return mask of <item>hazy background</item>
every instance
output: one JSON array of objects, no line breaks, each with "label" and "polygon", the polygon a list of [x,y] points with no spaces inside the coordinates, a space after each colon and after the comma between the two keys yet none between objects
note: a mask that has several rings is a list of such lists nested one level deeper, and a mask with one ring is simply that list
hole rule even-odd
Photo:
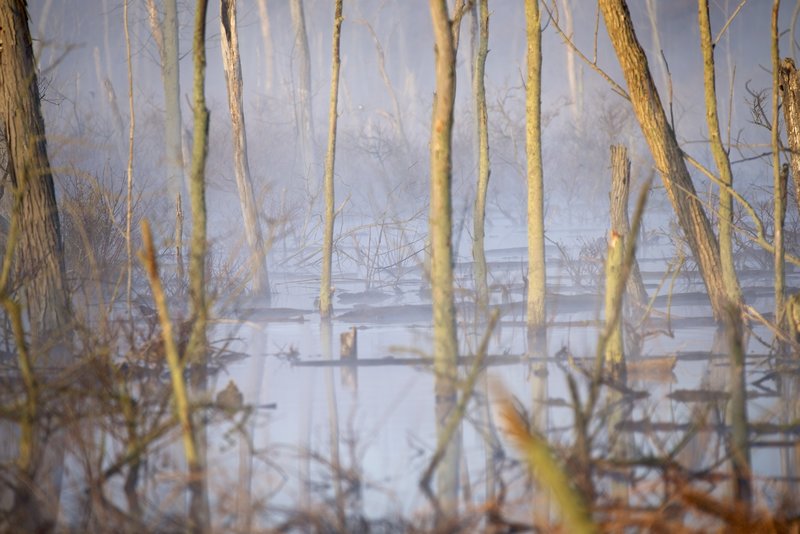
[{"label": "hazy background", "polygon": [[[398,1],[357,0],[345,2],[336,176],[338,204],[347,199],[346,216],[413,218],[424,220],[428,183],[428,131],[433,90],[433,44],[428,4],[422,0]],[[327,131],[332,1],[306,0],[304,4],[311,60],[316,166],[304,169],[296,120],[297,56],[287,0],[267,0],[274,60],[270,77],[256,1],[240,1],[238,16],[250,165],[263,219],[276,236],[289,235],[313,245],[322,211],[313,197],[319,190]],[[37,44],[45,89],[45,108],[51,153],[61,184],[71,176],[102,178],[111,188],[122,184],[127,156],[128,100],[122,1],[116,0],[39,0],[30,3],[31,25]],[[632,152],[634,181],[651,173],[649,154],[627,104],[586,63],[574,58],[580,90],[578,102],[570,94],[567,73],[567,48],[548,22],[543,39],[543,135],[548,230],[573,223],[575,217],[603,216],[607,210],[608,145],[625,142]],[[488,207],[517,217],[524,225],[524,105],[525,35],[523,2],[491,1],[490,42],[486,76],[492,169]],[[666,69],[656,44],[662,49],[672,78],[672,107],[678,137],[697,158],[708,163],[696,2],[685,0],[653,0],[634,0],[629,3],[638,36],[646,50],[665,105],[668,100]],[[766,151],[769,131],[751,125],[747,88],[769,91],[770,4],[752,0],[743,7],[716,47],[718,96],[723,131],[730,127],[733,161]],[[130,27],[135,108],[137,119],[134,180],[148,214],[167,228],[171,210],[164,193],[163,93],[158,53],[150,32],[144,1],[130,4]],[[230,233],[241,242],[240,215],[233,177],[229,120],[219,44],[219,4],[210,1],[207,37],[207,95],[212,118],[208,175],[212,239]],[[471,19],[467,15],[462,22],[454,145],[454,187],[456,218],[467,216],[475,183],[474,116],[470,93]],[[625,86],[594,2],[571,0],[574,41],[589,59],[597,57],[597,65]],[[179,2],[184,145],[191,143],[192,118],[190,109],[192,2]],[[737,186],[772,182],[767,159],[734,165]],[[406,152],[399,136],[390,93],[380,73],[376,43],[367,26],[372,26],[385,55],[386,72],[398,102],[409,144]],[[739,2],[713,1],[711,17],[715,36]],[[785,1],[781,15],[782,31],[790,24],[794,7]],[[781,38],[782,56],[794,53],[789,31]],[[706,180],[697,176],[698,191],[710,190]],[[343,219],[337,232],[354,222]]]}]

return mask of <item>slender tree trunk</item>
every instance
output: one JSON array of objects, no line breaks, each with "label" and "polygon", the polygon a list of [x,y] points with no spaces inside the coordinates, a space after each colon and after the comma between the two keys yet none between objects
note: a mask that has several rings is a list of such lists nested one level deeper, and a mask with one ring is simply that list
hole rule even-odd
[{"label": "slender tree trunk", "polygon": [[479,0],[479,38],[473,77],[476,109],[478,146],[478,173],[473,218],[473,247],[474,275],[479,313],[484,313],[489,303],[489,290],[487,280],[487,266],[485,252],[485,219],[486,201],[490,172],[487,108],[485,86],[485,67],[488,51],[489,17],[488,0]]},{"label": "slender tree trunk", "polygon": [[[722,279],[722,268],[717,241],[710,223],[696,192],[675,135],[668,121],[650,72],[645,54],[636,37],[627,4],[624,0],[599,0],[600,5],[609,35],[628,85],[633,109],[649,146],[671,202],[698,266],[708,292],[714,316],[718,321],[722,318],[728,298]],[[734,304],[741,304],[737,299]]]},{"label": "slender tree trunk", "polygon": [[343,12],[342,0],[336,0],[335,7],[333,35],[332,40],[332,57],[329,117],[328,144],[326,154],[324,174],[325,224],[323,240],[321,285],[320,294],[320,313],[323,318],[329,317],[332,311],[331,303],[333,239],[335,199],[334,192],[334,174],[338,108],[338,94],[340,63],[340,45],[341,27],[343,19],[342,10]]},{"label": "slender tree trunk", "polygon": [[172,396],[177,417],[180,424],[185,456],[189,471],[189,485],[192,495],[192,507],[189,520],[192,532],[202,532],[208,527],[208,516],[200,513],[193,507],[196,500],[197,486],[204,475],[204,466],[199,451],[196,429],[193,420],[188,388],[184,377],[185,361],[182,361],[173,331],[173,326],[168,311],[166,297],[161,283],[152,236],[148,222],[144,221],[142,225],[143,248],[139,256],[145,268],[151,288],[162,333],[165,357],[169,368],[172,388]]},{"label": "slender tree trunk", "polygon": [[[623,240],[632,239],[639,237],[631,234],[628,213],[628,204],[630,184],[630,161],[627,155],[627,148],[622,145],[612,145],[611,150],[611,165],[612,169],[610,199],[611,231],[621,236]],[[643,310],[647,303],[648,299],[638,263],[634,257],[626,287],[628,300],[631,310]]]},{"label": "slender tree trunk", "polygon": [[297,68],[299,72],[296,91],[297,97],[296,108],[296,114],[301,143],[303,162],[303,172],[309,176],[313,175],[313,169],[315,165],[314,156],[314,137],[311,98],[311,69],[309,48],[306,27],[303,5],[303,0],[290,0],[290,10],[295,38],[294,47],[298,64]]},{"label": "slender tree trunk", "polygon": [[270,288],[265,248],[259,221],[249,167],[245,121],[242,99],[242,77],[238,41],[238,34],[236,22],[237,0],[220,0],[221,43],[233,137],[235,175],[244,222],[245,235],[250,251],[250,260],[253,292],[269,301]]},{"label": "slender tree trunk", "polygon": [[209,117],[205,99],[205,73],[206,65],[205,40],[207,0],[197,0],[193,41],[194,77],[193,95],[194,123],[192,162],[190,181],[190,196],[192,223],[192,229],[189,272],[190,282],[190,292],[194,322],[190,339],[187,358],[191,362],[202,363],[205,359],[207,310],[205,288],[205,267],[207,240],[205,188],[205,168],[208,149],[208,137]]},{"label": "slender tree trunk", "polygon": [[262,38],[264,44],[265,66],[266,71],[265,78],[265,89],[267,93],[271,93],[274,75],[274,51],[271,27],[267,3],[267,0],[257,0]]},{"label": "slender tree trunk", "polygon": [[128,80],[129,120],[129,139],[127,173],[126,208],[126,231],[125,235],[126,241],[127,263],[126,300],[128,312],[128,318],[132,325],[132,293],[133,271],[132,222],[134,145],[135,133],[135,115],[133,85],[133,72],[131,52],[131,44],[129,26],[129,4],[126,0],[123,8],[124,28],[126,48],[126,56]]},{"label": "slender tree trunk", "polygon": [[[434,98],[430,145],[431,179],[429,229],[431,242],[431,279],[434,337],[434,358],[437,432],[442,432],[457,400],[456,368],[458,351],[453,288],[452,226],[452,201],[451,196],[452,164],[451,147],[456,78],[455,71],[456,52],[446,0],[430,0],[430,7],[434,30],[436,90]],[[437,491],[442,509],[446,517],[452,517],[457,511],[458,480],[460,439],[453,439],[448,445],[446,453],[437,470]]]},{"label": "slender tree trunk", "polygon": [[166,109],[165,119],[168,179],[169,186],[173,199],[178,196],[183,187],[183,160],[181,130],[182,117],[180,101],[179,54],[179,24],[177,8],[177,0],[164,0],[165,13],[163,27],[164,42],[162,60],[162,74],[164,89]]},{"label": "slender tree trunk", "polygon": [[528,232],[528,275],[527,320],[529,333],[544,329],[546,318],[545,302],[546,294],[546,281],[544,231],[544,208],[543,175],[541,140],[541,81],[542,63],[541,40],[541,16],[538,0],[526,0],[525,5],[527,40],[527,81],[526,104],[526,142],[528,195],[527,202]]},{"label": "slender tree trunk", "polygon": [[[192,227],[189,273],[193,320],[185,361],[198,364],[200,388],[204,385],[207,354],[206,344],[207,308],[205,289],[205,275],[207,240],[207,221],[205,195],[205,168],[208,150],[209,115],[205,98],[205,75],[206,65],[205,40],[208,0],[197,0],[193,38],[194,80],[193,94],[194,128],[190,192]],[[203,532],[210,528],[210,516],[206,478],[204,470],[206,459],[206,441],[202,422],[195,430],[197,442],[197,457],[194,462],[190,462],[190,515],[194,531]]]},{"label": "slender tree trunk", "polygon": [[[171,198],[180,203],[184,184],[184,167],[182,137],[182,116],[180,100],[179,41],[179,21],[177,9],[177,0],[164,0],[164,16],[161,22],[155,0],[147,0],[147,7],[151,32],[158,48],[161,60],[161,68],[165,107],[165,116],[164,120],[166,152],[167,188]],[[176,259],[178,277],[182,284],[184,270],[182,244],[182,230],[176,219],[175,239]]]},{"label": "slender tree trunk", "polygon": [[734,265],[732,245],[732,218],[733,214],[732,197],[730,190],[733,184],[733,177],[728,153],[723,145],[719,125],[715,80],[715,65],[709,13],[708,0],[698,0],[698,14],[704,69],[704,83],[707,127],[709,131],[711,149],[719,172],[722,185],[719,195],[719,239],[720,259],[722,266],[722,280],[728,299],[732,302],[740,301],[739,287]]},{"label": "slender tree trunk", "polygon": [[[579,132],[582,128],[583,94],[582,82],[579,68],[576,64],[576,55],[574,50],[570,45],[565,47],[566,59],[566,66],[570,95],[570,104],[574,126]],[[561,0],[561,12],[564,16],[564,32],[571,41],[574,37],[574,28],[572,10],[569,0]]]},{"label": "slender tree trunk", "polygon": [[780,0],[774,0],[773,4],[771,22],[771,53],[773,80],[772,97],[772,121],[771,139],[773,172],[774,230],[774,266],[775,322],[780,328],[783,324],[784,314],[785,284],[785,254],[783,229],[786,210],[786,197],[788,168],[782,169],[780,164],[779,97],[779,87],[781,80],[780,66],[778,21]]}]

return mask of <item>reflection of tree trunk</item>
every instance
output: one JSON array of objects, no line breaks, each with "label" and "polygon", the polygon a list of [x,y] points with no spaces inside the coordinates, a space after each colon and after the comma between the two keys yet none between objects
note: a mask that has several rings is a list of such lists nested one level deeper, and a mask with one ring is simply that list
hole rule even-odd
[{"label": "reflection of tree trunk", "polygon": [[527,172],[528,193],[527,202],[528,230],[528,276],[527,321],[529,330],[544,328],[546,319],[545,310],[546,278],[545,266],[543,178],[541,141],[541,72],[542,64],[541,41],[541,18],[538,0],[526,0],[525,9],[527,40],[526,138]]},{"label": "reflection of tree trunk", "polygon": [[332,41],[332,67],[330,93],[328,143],[325,162],[324,178],[325,223],[323,240],[321,286],[320,291],[320,313],[324,319],[332,313],[331,297],[332,283],[331,277],[333,248],[334,212],[334,174],[337,122],[338,94],[340,63],[340,43],[341,27],[343,19],[342,10],[342,0],[337,0],[335,5],[334,26]]},{"label": "reflection of tree trunk", "polygon": [[752,498],[751,459],[748,435],[747,403],[746,392],[746,369],[745,354],[743,342],[743,327],[738,309],[728,308],[728,313],[725,317],[725,328],[731,362],[730,369],[730,403],[727,415],[731,425],[730,452],[733,475],[734,495],[739,504],[746,507],[750,506]]},{"label": "reflection of tree trunk", "polygon": [[[431,185],[429,231],[431,240],[431,284],[433,308],[435,385],[437,432],[441,433],[456,402],[457,392],[456,381],[458,345],[457,341],[453,289],[452,227],[452,201],[451,197],[452,161],[451,149],[455,87],[455,60],[456,52],[446,0],[429,0],[434,31],[436,87],[433,110],[430,145],[431,171]],[[458,455],[460,438],[455,438],[447,445],[447,451],[437,470],[437,492],[443,512],[447,518],[456,515],[458,500]]]},{"label": "reflection of tree trunk", "polygon": [[722,281],[722,269],[716,237],[696,192],[675,135],[668,122],[649,69],[645,54],[636,37],[629,11],[625,0],[599,0],[609,37],[614,47],[629,88],[632,106],[651,151],[669,197],[698,266],[708,292],[714,316],[721,320],[728,299]]},{"label": "reflection of tree trunk", "polygon": [[223,62],[226,78],[229,108],[231,117],[234,151],[235,172],[236,180],[244,222],[246,239],[250,250],[250,263],[252,267],[252,286],[254,293],[269,300],[270,290],[268,271],[266,263],[264,243],[258,217],[248,160],[245,120],[242,101],[242,79],[236,21],[237,5],[236,0],[221,0],[220,5],[221,39]]},{"label": "reflection of tree trunk", "polygon": [[479,37],[477,54],[473,76],[473,83],[476,108],[478,143],[478,178],[473,218],[473,245],[474,275],[479,313],[484,313],[489,303],[489,292],[487,280],[487,267],[484,247],[486,198],[490,174],[487,107],[484,77],[486,59],[488,52],[489,19],[488,0],[480,0]]},{"label": "reflection of tree trunk", "polygon": [[[637,239],[638,236],[631,236],[628,212],[628,203],[630,184],[630,161],[627,155],[627,148],[623,145],[612,145],[611,150],[611,165],[612,169],[610,199],[611,231],[623,237],[623,240],[632,239]],[[626,286],[629,308],[633,310],[643,310],[647,303],[648,299],[638,263],[634,256]]]},{"label": "reflection of tree trunk", "polygon": [[294,48],[297,55],[299,76],[297,91],[296,114],[302,149],[303,165],[303,173],[309,175],[314,171],[314,138],[311,99],[311,74],[310,57],[303,6],[303,0],[290,0],[290,9],[295,39]]},{"label": "reflection of tree trunk", "polygon": [[[530,427],[540,435],[547,437],[549,425],[549,416],[548,407],[549,393],[548,372],[546,359],[547,353],[547,329],[538,330],[529,330],[527,338],[528,349],[527,354],[530,359],[529,374],[532,399],[530,418]],[[532,509],[532,517],[534,524],[541,525],[549,524],[552,495],[548,488],[535,482]]]},{"label": "reflection of tree trunk", "polygon": [[[334,492],[335,504],[335,511],[338,524],[336,526],[338,532],[346,532],[346,516],[345,501],[342,486],[342,479],[343,471],[341,466],[339,445],[340,441],[339,432],[338,404],[334,376],[334,367],[325,370],[325,384],[328,408],[330,455],[331,474]],[[331,319],[322,319],[320,326],[323,357],[328,360],[333,360],[332,338],[333,340]],[[336,2],[341,7],[341,0]]]}]

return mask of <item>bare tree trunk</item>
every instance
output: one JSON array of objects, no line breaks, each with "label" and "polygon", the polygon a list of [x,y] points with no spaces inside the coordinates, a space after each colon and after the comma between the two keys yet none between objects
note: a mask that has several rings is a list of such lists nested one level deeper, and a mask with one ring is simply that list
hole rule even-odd
[{"label": "bare tree trunk", "polygon": [[715,64],[708,4],[708,0],[698,0],[699,23],[704,67],[704,79],[706,114],[707,124],[709,131],[711,148],[720,176],[722,184],[719,194],[719,244],[723,283],[728,298],[733,302],[740,300],[739,287],[735,270],[732,246],[732,218],[733,214],[732,197],[730,190],[733,183],[733,177],[728,153],[722,143],[717,108]]},{"label": "bare tree trunk", "polygon": [[[167,186],[170,198],[180,203],[184,184],[184,165],[182,139],[182,116],[180,100],[179,41],[179,22],[177,8],[177,0],[164,0],[164,16],[161,22],[155,0],[147,0],[147,7],[151,32],[158,48],[161,60],[161,68],[165,107],[165,131]],[[182,244],[182,230],[176,220],[175,242],[177,270],[180,283],[182,283],[184,270]]]},{"label": "bare tree trunk", "polygon": [[297,55],[299,76],[298,80],[296,109],[297,125],[300,136],[303,161],[303,171],[307,176],[311,176],[315,165],[314,156],[314,137],[311,98],[311,71],[310,56],[303,5],[303,0],[290,0],[290,9],[295,39],[294,48]]},{"label": "bare tree trunk", "polygon": [[59,336],[66,334],[70,306],[65,277],[63,250],[58,210],[49,160],[26,2],[22,0],[0,0],[0,117],[7,145],[8,171],[16,196],[11,230],[8,239],[14,248],[19,296],[27,314],[34,355],[47,343],[55,346],[34,360],[28,354],[20,304],[7,293],[11,264],[10,249],[1,271],[3,304],[13,322],[21,373],[26,391],[26,401],[20,426],[20,447],[17,465],[21,478],[14,500],[15,527],[27,531],[44,531],[52,528],[57,516],[63,469],[64,434],[59,428],[44,432],[37,424],[38,391],[43,385],[36,380],[36,366],[60,367],[69,362]]},{"label": "bare tree trunk", "polygon": [[[611,165],[612,169],[610,199],[611,231],[621,236],[623,240],[636,239],[639,237],[631,234],[628,213],[628,203],[630,184],[630,161],[627,155],[627,148],[622,145],[612,145],[611,150]],[[638,263],[634,257],[626,286],[628,299],[631,309],[643,310],[647,303],[648,299]]]},{"label": "bare tree trunk", "polygon": [[38,82],[31,45],[27,8],[25,0],[1,0],[0,5],[0,34],[2,45],[0,56],[0,118],[5,128],[11,181],[21,198],[20,236],[17,251],[17,269],[22,285],[21,293],[30,323],[32,338],[37,344],[67,325],[69,304],[64,272],[64,262],[59,217],[50,165],[48,157],[44,122],[41,112]]},{"label": "bare tree trunk", "polygon": [[129,321],[133,326],[132,309],[133,258],[132,235],[133,174],[135,127],[135,117],[133,83],[133,72],[131,52],[131,43],[129,27],[129,5],[126,1],[123,8],[124,28],[126,48],[126,57],[128,80],[129,120],[129,139],[127,173],[126,204],[126,230],[125,235],[126,241],[127,263],[126,300]]},{"label": "bare tree trunk", "polygon": [[334,27],[332,41],[332,57],[329,117],[328,144],[326,153],[324,177],[325,215],[325,224],[323,240],[321,284],[320,295],[320,313],[323,318],[329,317],[332,311],[331,299],[332,281],[332,273],[333,237],[335,209],[334,182],[334,174],[338,108],[338,94],[340,63],[340,45],[341,27],[343,19],[343,12],[342,0],[335,0]]},{"label": "bare tree trunk", "polygon": [[[434,337],[434,357],[437,433],[441,434],[457,400],[457,366],[458,345],[456,331],[453,285],[452,228],[452,201],[451,197],[452,163],[451,147],[456,78],[455,73],[455,62],[456,52],[452,30],[453,24],[449,17],[446,0],[429,0],[435,40],[435,59],[436,89],[433,106],[430,147],[431,169],[431,186],[429,228],[431,243],[431,279]],[[447,517],[453,517],[457,511],[458,501],[458,484],[460,439],[455,438],[447,446],[447,451],[437,470],[437,491],[443,514]]]},{"label": "bare tree trunk", "polygon": [[545,266],[543,177],[541,139],[541,74],[542,64],[541,41],[541,16],[538,0],[526,0],[525,5],[527,36],[526,142],[528,195],[527,202],[528,232],[528,275],[527,320],[529,333],[544,329],[546,318],[545,302],[546,294],[546,271]]},{"label": "bare tree trunk", "polygon": [[786,210],[786,197],[788,168],[782,169],[780,164],[779,97],[779,87],[781,79],[780,66],[778,18],[779,14],[780,0],[774,0],[773,4],[771,22],[771,54],[773,79],[772,98],[771,142],[773,171],[774,233],[773,239],[774,245],[774,284],[775,314],[774,319],[779,328],[784,324],[785,277],[785,254],[783,228]]},{"label": "bare tree trunk", "polygon": [[[605,294],[605,331],[607,335],[604,355],[606,367],[614,376],[624,376],[625,364],[622,331],[622,322],[619,317],[617,310],[621,309],[620,299],[623,293],[621,286],[623,277],[624,251],[625,247],[624,236],[619,234],[612,230],[609,237],[605,269],[606,273]],[[612,323],[614,316],[616,320]]]},{"label": "bare tree trunk", "polygon": [[794,61],[790,58],[786,58],[781,62],[780,73],[780,87],[782,91],[782,99],[787,139],[790,150],[790,159],[796,200],[800,209],[800,79]]},{"label": "bare tree trunk", "polygon": [[[600,5],[609,35],[628,85],[632,106],[651,151],[669,197],[698,266],[708,292],[714,316],[718,320],[722,319],[728,298],[722,279],[722,268],[717,241],[710,223],[698,197],[673,130],[669,124],[650,72],[645,54],[636,37],[627,5],[624,0],[599,0]],[[740,305],[738,298],[733,304]]]},{"label": "bare tree trunk", "polygon": [[[199,382],[204,382],[207,353],[206,327],[208,314],[205,289],[205,278],[207,239],[207,220],[205,196],[205,168],[208,150],[209,115],[205,98],[205,75],[206,65],[205,40],[208,0],[197,0],[193,38],[194,80],[193,93],[194,127],[192,163],[190,182],[190,197],[192,220],[192,229],[189,272],[193,319],[193,323],[185,360],[199,365]],[[210,514],[205,471],[206,453],[206,441],[202,422],[195,430],[197,442],[197,456],[194,462],[190,462],[190,517],[194,532],[204,532],[210,529]]]},{"label": "bare tree trunk", "polygon": [[267,0],[257,0],[260,23],[260,28],[264,45],[265,63],[266,74],[265,75],[265,89],[267,93],[271,92],[273,83],[274,73],[274,51],[271,27],[267,3]]},{"label": "bare tree trunk", "polygon": [[248,160],[245,120],[242,99],[242,78],[236,21],[237,5],[236,0],[220,0],[221,43],[233,137],[235,174],[244,223],[245,234],[249,249],[253,292],[269,301],[270,295],[270,286],[263,239],[258,217]]},{"label": "bare tree trunk", "polygon": [[474,95],[476,108],[478,147],[478,173],[473,218],[473,247],[474,275],[479,313],[484,313],[489,303],[489,290],[487,280],[487,267],[485,251],[485,218],[486,200],[490,174],[490,169],[487,108],[485,85],[485,67],[488,50],[489,20],[488,0],[479,0],[479,38],[473,77]]},{"label": "bare tree trunk", "polygon": [[[576,55],[574,49],[569,46],[565,46],[566,60],[566,67],[571,100],[570,104],[574,126],[579,130],[582,128],[583,94],[582,80],[579,68],[576,64]],[[569,39],[573,41],[574,35],[574,28],[572,10],[569,0],[561,0],[561,11],[564,16],[564,31]]]}]

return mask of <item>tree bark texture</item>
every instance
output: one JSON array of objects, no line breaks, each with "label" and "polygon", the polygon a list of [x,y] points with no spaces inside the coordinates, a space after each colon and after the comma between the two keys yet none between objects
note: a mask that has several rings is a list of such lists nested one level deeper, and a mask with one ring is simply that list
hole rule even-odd
[{"label": "tree bark texture", "polygon": [[[451,192],[452,170],[452,133],[456,78],[455,73],[455,61],[456,53],[446,0],[429,0],[435,40],[435,66],[436,88],[433,105],[430,147],[431,181],[429,228],[431,244],[431,279],[434,337],[434,357],[437,433],[442,432],[457,401],[457,356],[458,352],[453,287],[452,226],[452,205]],[[457,512],[459,438],[451,441],[437,471],[437,491],[444,516],[452,517]]]},{"label": "tree bark texture", "polygon": [[721,321],[728,298],[722,280],[723,273],[718,244],[709,220],[698,197],[673,130],[668,121],[651,74],[645,53],[637,39],[627,5],[624,0],[598,0],[610,39],[614,47],[628,86],[633,109],[652,154],[668,195],[708,291],[714,317]]},{"label": "tree bark texture", "polygon": [[527,42],[526,134],[527,180],[528,254],[528,275],[527,320],[529,331],[540,330],[544,328],[546,317],[545,301],[546,295],[545,249],[544,240],[544,209],[543,176],[541,137],[541,75],[542,63],[541,40],[541,15],[538,0],[526,0],[525,9]]},{"label": "tree bark texture", "polygon": [[735,271],[732,244],[732,222],[733,210],[731,188],[733,184],[733,177],[728,153],[722,142],[718,117],[715,75],[714,49],[712,39],[708,0],[698,0],[698,15],[703,61],[704,85],[704,95],[706,110],[706,117],[711,149],[722,183],[719,194],[719,241],[720,259],[722,266],[722,281],[729,300],[733,302],[740,300],[738,279]]},{"label": "tree bark texture", "polygon": [[780,159],[779,104],[779,87],[781,79],[781,71],[779,48],[779,31],[778,24],[780,0],[774,0],[772,9],[771,22],[771,57],[773,85],[771,95],[772,116],[771,121],[771,140],[773,175],[773,195],[774,215],[773,220],[774,234],[773,238],[774,250],[774,319],[779,328],[784,324],[785,275],[785,253],[784,230],[787,176],[788,168],[784,171],[781,167]]},{"label": "tree bark texture", "polygon": [[21,198],[19,217],[21,231],[17,248],[16,270],[21,284],[21,295],[28,317],[33,340],[37,343],[65,327],[68,320],[69,303],[66,284],[60,222],[49,160],[37,78],[28,23],[27,3],[23,0],[1,0],[0,5],[0,119],[3,123],[8,148],[9,170],[12,183]]},{"label": "tree bark texture", "polygon": [[[622,323],[619,311],[621,307],[620,298],[622,294],[621,287],[623,275],[624,261],[624,236],[619,234],[612,230],[609,237],[606,262],[605,307],[606,332],[607,336],[605,347],[605,363],[607,369],[617,376],[622,376],[625,368],[624,352],[622,330]],[[613,324],[610,322],[615,318]]]},{"label": "tree bark texture", "polygon": [[244,223],[245,235],[250,252],[250,262],[252,277],[252,289],[256,294],[269,300],[270,294],[270,286],[265,254],[264,242],[260,226],[249,167],[245,121],[242,97],[242,77],[236,20],[237,8],[237,0],[220,0],[221,44],[233,138],[235,176]]},{"label": "tree bark texture", "polygon": [[488,0],[479,0],[479,31],[478,44],[473,77],[474,96],[476,108],[478,147],[478,173],[473,218],[473,244],[474,280],[476,291],[478,308],[481,313],[485,312],[489,302],[489,291],[487,279],[487,267],[485,251],[485,220],[486,200],[490,175],[490,166],[488,128],[488,118],[485,85],[485,66],[488,53],[489,17]]},{"label": "tree bark texture", "polygon": [[780,85],[787,138],[790,150],[790,160],[796,200],[800,208],[800,79],[794,61],[790,58],[784,58],[781,63],[780,72]]},{"label": "tree bark texture", "polygon": [[325,219],[322,256],[322,270],[320,296],[320,313],[323,318],[329,317],[332,311],[331,299],[332,275],[333,236],[335,211],[334,180],[335,155],[338,111],[338,95],[340,64],[340,40],[343,17],[343,0],[336,0],[335,7],[332,43],[332,57],[329,116],[328,144],[326,154],[324,174]]},{"label": "tree bark texture", "polygon": [[[630,234],[630,226],[628,214],[628,204],[630,184],[630,161],[627,155],[627,148],[622,145],[612,145],[611,150],[611,165],[612,169],[610,199],[611,230],[625,240],[639,237]],[[648,301],[648,297],[637,261],[634,256],[626,286],[628,301],[631,309],[643,310]]]},{"label": "tree bark texture", "polygon": [[[205,41],[208,0],[197,0],[193,36],[193,61],[194,65],[193,96],[194,122],[190,184],[190,200],[192,219],[192,231],[189,267],[190,291],[192,305],[193,323],[185,361],[199,364],[199,372],[195,381],[204,382],[207,353],[206,327],[208,314],[205,288],[207,237],[207,218],[205,194],[205,171],[208,149],[209,112],[206,106],[205,91],[205,78],[206,64]],[[207,448],[205,432],[202,423],[195,428],[197,444],[197,457],[189,463],[190,525],[192,532],[207,532],[210,527],[210,515],[205,468]]]}]

